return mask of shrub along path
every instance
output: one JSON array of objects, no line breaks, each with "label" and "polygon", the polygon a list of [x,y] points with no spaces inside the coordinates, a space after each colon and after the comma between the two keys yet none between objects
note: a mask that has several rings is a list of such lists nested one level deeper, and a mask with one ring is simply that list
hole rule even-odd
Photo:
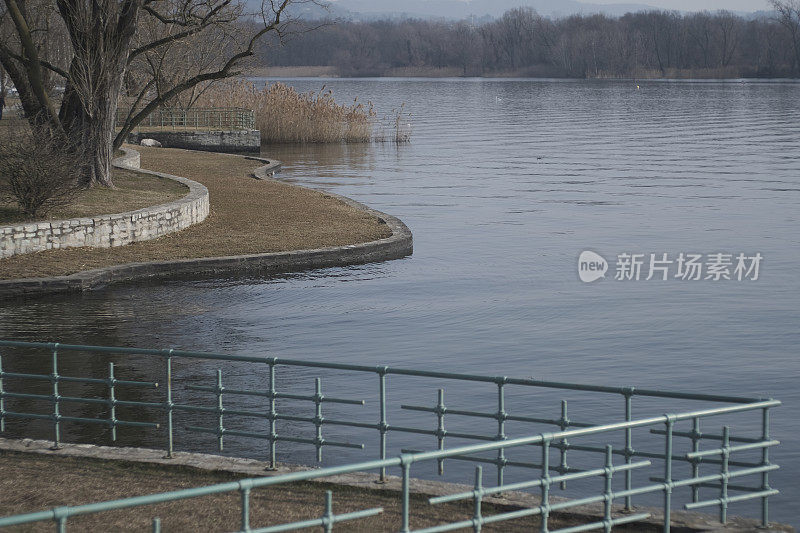
[{"label": "shrub along path", "polygon": [[324,193],[269,180],[259,181],[249,176],[258,163],[243,157],[170,149],[135,147],[141,154],[141,167],[192,179],[207,186],[210,196],[210,215],[204,222],[158,239],[114,248],[76,248],[21,255],[0,260],[0,279],[11,279],[66,275],[85,270],[127,263],[252,254],[306,249],[362,243],[391,236],[391,231],[375,217],[351,207]]},{"label": "shrub along path", "polygon": [[69,205],[58,207],[49,212],[47,216],[33,220],[26,218],[19,209],[16,201],[10,198],[0,198],[0,225],[21,224],[31,222],[86,217],[131,211],[176,200],[187,194],[190,188],[175,181],[154,176],[140,174],[129,170],[113,169],[112,173],[115,189],[95,187],[80,191]]}]

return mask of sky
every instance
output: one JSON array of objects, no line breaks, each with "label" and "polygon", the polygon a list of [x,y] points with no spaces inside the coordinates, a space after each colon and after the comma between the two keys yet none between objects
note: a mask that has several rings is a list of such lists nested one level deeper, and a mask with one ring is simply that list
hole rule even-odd
[{"label": "sky", "polygon": [[[671,9],[692,11],[703,10],[707,10],[712,11],[725,9],[735,11],[749,11],[747,12],[769,9],[767,0],[642,0],[638,0],[634,3],[641,3],[664,9]],[[628,3],[627,0],[583,0],[593,3],[599,4]],[[629,1],[633,4],[633,0]]]}]

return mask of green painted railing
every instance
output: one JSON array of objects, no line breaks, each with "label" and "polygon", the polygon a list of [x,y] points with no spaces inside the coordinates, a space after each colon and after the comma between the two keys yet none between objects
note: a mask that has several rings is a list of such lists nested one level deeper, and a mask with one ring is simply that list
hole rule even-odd
[{"label": "green painted railing", "polygon": [[[161,130],[249,130],[255,129],[255,116],[253,110],[241,108],[158,108],[146,117],[137,127],[137,131],[143,128]],[[128,117],[131,109],[119,108],[115,119],[118,125],[123,124]]]},{"label": "green painted railing", "polygon": [[[611,526],[645,519],[643,513],[613,517],[611,503],[620,499],[630,513],[635,495],[663,493],[663,529],[669,531],[674,489],[685,488],[691,493],[687,509],[718,506],[720,521],[726,522],[729,504],[749,500],[761,500],[761,524],[769,524],[769,497],[779,492],[769,485],[769,473],[779,468],[770,462],[769,449],[779,443],[769,437],[769,410],[781,404],[776,400],[543,381],[527,379],[283,359],[274,357],[235,356],[171,350],[157,350],[0,341],[0,431],[10,419],[44,420],[51,424],[54,445],[60,445],[62,424],[70,423],[102,424],[111,430],[111,440],[116,440],[118,426],[163,432],[166,455],[173,454],[175,418],[179,413],[197,413],[212,416],[216,427],[189,425],[186,430],[216,435],[218,449],[222,451],[226,435],[266,440],[270,464],[274,467],[277,460],[276,442],[285,441],[315,446],[318,461],[325,446],[363,448],[361,444],[326,440],[322,435],[324,426],[340,426],[377,431],[379,442],[377,460],[205,487],[0,518],[0,526],[52,519],[61,529],[71,516],[239,490],[242,496],[242,531],[280,531],[305,527],[331,527],[335,522],[374,515],[378,508],[337,516],[329,512],[319,519],[254,530],[249,525],[249,491],[254,488],[325,477],[344,473],[377,470],[382,481],[390,468],[400,468],[402,479],[402,531],[409,531],[409,484],[412,464],[433,463],[441,474],[445,459],[493,464],[497,473],[495,487],[484,487],[482,471],[478,466],[473,491],[431,499],[430,505],[459,500],[473,500],[474,518],[419,531],[447,531],[468,526],[479,532],[482,525],[527,516],[540,515],[541,531],[550,531],[547,520],[551,513],[590,503],[603,503],[603,520],[557,531],[610,530]],[[443,389],[438,391],[436,406],[401,405],[406,411],[436,414],[436,429],[388,424],[387,376],[405,376],[490,384],[497,388],[497,411],[455,410],[445,405]],[[276,390],[276,369],[287,367],[315,368],[374,375],[378,386],[378,418],[376,422],[330,419],[323,416],[323,404],[364,405],[362,400],[324,396],[321,379],[316,377],[313,396]],[[511,385],[618,395],[623,399],[624,411],[617,422],[601,424],[574,421],[568,418],[566,401],[562,401],[559,418],[512,415],[506,409],[506,390]],[[173,400],[173,362],[180,359],[266,365],[267,378],[261,390],[226,388],[219,369],[211,386],[188,385],[186,390],[214,394],[214,407]],[[59,353],[92,354],[95,365],[98,354],[154,357],[162,366],[164,382],[120,380],[111,362],[106,376],[76,377],[59,374]],[[540,506],[485,517],[480,509],[483,496],[534,487],[541,491]],[[655,417],[632,418],[634,397],[713,402],[715,407],[680,411]],[[731,435],[728,425],[718,433],[701,432],[701,421],[712,417],[737,416],[755,412],[761,418],[758,436]],[[13,357],[15,349],[46,351],[51,362],[50,374],[9,372],[2,369],[3,361]],[[550,488],[558,485],[564,490],[568,481],[600,476],[606,479],[603,493],[557,503],[550,500]],[[439,449],[431,451],[403,449],[398,457],[387,457],[387,438],[391,432],[436,436]],[[494,423],[497,435],[447,431],[445,416],[460,416]],[[509,421],[556,426],[559,430],[510,438],[505,431]],[[117,407],[153,409],[161,413],[161,422],[117,419]],[[62,396],[59,384],[88,384],[108,390],[104,397]],[[277,399],[313,403],[313,418],[278,412]],[[660,450],[634,449],[632,431],[643,429],[663,439]],[[269,429],[265,433],[227,428],[230,417],[265,419]],[[313,439],[278,434],[278,421],[312,425],[315,435]],[[578,468],[569,465],[566,458],[578,452],[603,455],[604,463],[597,468]],[[541,447],[540,462],[511,461],[505,451],[531,445]],[[62,406],[73,403],[96,405],[106,410],[95,417],[62,415]],[[646,484],[636,486],[631,473],[651,466],[651,459],[663,463],[663,469]],[[226,409],[224,398],[234,396],[264,401],[263,408]],[[508,467],[538,472],[531,480],[507,484],[503,477]],[[49,382],[50,394],[11,390],[7,385],[33,382]],[[155,391],[153,401],[119,399],[118,393],[133,388]],[[48,409],[26,411],[12,407],[9,402],[51,404]],[[483,442],[444,449],[446,437]],[[616,472],[624,475],[624,490],[612,490],[611,480]],[[688,439],[690,451],[677,453],[675,439]],[[674,465],[689,464],[690,475],[677,475]],[[718,497],[701,500],[700,489],[713,489]],[[738,459],[749,452],[760,456],[757,461]],[[702,442],[717,442],[716,448],[701,449]],[[712,473],[700,473],[701,464],[716,470]],[[730,483],[741,478],[750,479],[754,484]],[[614,465],[613,456],[622,456],[623,464]],[[625,443],[621,448],[608,443],[618,439]],[[559,461],[551,461],[551,451],[555,451]]]}]

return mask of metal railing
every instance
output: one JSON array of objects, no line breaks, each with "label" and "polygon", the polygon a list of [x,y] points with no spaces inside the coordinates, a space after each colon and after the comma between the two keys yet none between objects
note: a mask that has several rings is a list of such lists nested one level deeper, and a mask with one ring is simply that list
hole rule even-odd
[{"label": "metal railing", "polygon": [[[377,470],[381,480],[386,480],[387,468],[401,467],[403,494],[403,531],[410,531],[408,508],[410,469],[413,464],[431,462],[441,475],[445,459],[490,464],[496,468],[496,487],[484,488],[481,468],[477,468],[474,491],[429,500],[433,504],[471,498],[475,510],[473,518],[424,530],[443,531],[469,526],[478,532],[483,524],[539,514],[542,531],[551,531],[547,524],[549,513],[591,503],[603,503],[603,520],[560,531],[608,530],[613,525],[644,518],[640,515],[611,516],[611,503],[619,498],[630,513],[635,495],[663,493],[663,528],[669,531],[674,488],[686,488],[690,493],[689,509],[718,505],[720,522],[726,522],[729,504],[749,500],[761,500],[761,524],[769,524],[769,497],[779,492],[769,485],[769,473],[779,468],[770,462],[769,448],[780,443],[769,437],[769,410],[781,404],[776,400],[543,381],[538,380],[282,359],[274,357],[233,356],[173,350],[157,350],[0,341],[4,358],[12,348],[47,352],[51,366],[50,374],[4,371],[0,356],[0,431],[10,419],[42,420],[51,425],[54,445],[60,444],[63,423],[102,424],[109,429],[112,442],[117,439],[117,427],[136,427],[161,433],[168,457],[174,450],[176,416],[186,413],[213,418],[215,427],[192,424],[185,431],[214,434],[218,450],[223,450],[226,435],[266,441],[270,466],[277,462],[276,442],[313,445],[319,461],[325,446],[362,449],[363,445],[323,438],[323,428],[333,426],[377,431],[379,460],[144,497],[67,508],[0,519],[0,526],[43,520],[66,520],[69,516],[236,490],[242,492],[243,512],[242,531],[276,531],[280,529],[253,529],[245,522],[247,489],[358,471]],[[486,384],[496,387],[497,411],[454,409],[444,403],[444,390],[438,389],[436,406],[400,405],[402,410],[436,415],[436,429],[388,423],[387,379],[390,375]],[[377,379],[377,422],[328,418],[322,414],[324,404],[364,406],[363,400],[325,396],[318,376],[312,396],[276,390],[277,369],[313,368],[358,374],[373,374]],[[567,402],[562,400],[559,418],[510,414],[506,407],[506,390],[513,386],[581,391],[622,397],[625,411],[613,423],[576,422],[568,417]],[[191,400],[174,401],[173,362],[183,360],[245,363],[249,369],[266,367],[265,385],[259,390],[225,387],[222,370],[217,368],[213,385],[187,385],[183,392],[213,394],[213,406],[193,404]],[[119,380],[114,364],[109,362],[107,377],[76,377],[59,374],[59,356],[65,352],[153,357],[160,364],[163,383],[145,380]],[[496,493],[539,487],[541,497],[540,506],[491,516],[481,514],[481,498]],[[711,408],[682,410],[672,414],[633,419],[633,397],[721,403]],[[718,433],[701,431],[701,421],[711,417],[740,415],[758,413],[760,421],[757,436],[731,435],[728,425]],[[566,482],[597,476],[606,478],[604,493],[557,503],[550,502],[550,487],[566,488]],[[439,449],[432,451],[401,449],[399,457],[387,458],[387,436],[393,432],[435,436]],[[498,432],[494,435],[447,430],[444,418],[451,416],[492,422]],[[505,432],[509,422],[555,426],[558,432],[526,430],[522,437],[512,438]],[[540,462],[511,460],[506,451],[532,445],[542,448]],[[313,403],[313,417],[278,411],[277,400]],[[117,419],[117,407],[156,411],[156,421]],[[96,387],[95,397],[64,396],[58,384],[80,383]],[[61,407],[72,403],[94,405],[104,409],[94,417],[65,415]],[[310,438],[278,433],[278,422],[309,425],[315,435]],[[633,432],[644,428],[651,439],[663,438],[658,449],[633,448]],[[647,484],[635,484],[633,473],[651,466],[651,459],[664,463],[659,476],[649,476]],[[231,418],[266,420],[266,432],[231,428]],[[135,390],[156,392],[157,397],[140,400],[120,400],[117,392]],[[50,391],[10,391],[8,383],[42,382]],[[509,468],[525,472],[524,481],[507,483],[504,475]],[[225,407],[230,398],[245,398],[259,403],[241,408]],[[445,450],[445,438],[483,442]],[[612,476],[619,472],[623,477],[621,490],[611,489]],[[590,456],[601,453],[605,460],[601,468],[591,466]],[[690,473],[682,477],[675,472],[674,465],[688,465]],[[730,483],[732,479],[755,477],[755,484]],[[686,439],[688,451],[677,453],[677,439]],[[714,489],[716,498],[702,499],[700,490]],[[334,515],[319,519],[316,525],[335,522]],[[717,442],[716,448],[701,449],[702,442]],[[623,464],[613,465],[613,456],[622,456]],[[756,460],[741,457],[749,453],[758,455]],[[713,473],[700,473],[701,467],[714,469]],[[11,408],[8,402],[18,402],[22,408]],[[578,454],[582,461],[567,462]],[[530,470],[540,473],[530,480]],[[678,424],[689,424],[685,431]],[[624,444],[614,447],[615,439]]]},{"label": "metal railing", "polygon": [[[150,114],[136,127],[136,132],[145,128],[151,130],[251,130],[255,129],[255,116],[252,110],[241,108],[159,108]],[[130,113],[130,109],[121,108],[117,110],[116,122],[119,126],[124,123]]]}]

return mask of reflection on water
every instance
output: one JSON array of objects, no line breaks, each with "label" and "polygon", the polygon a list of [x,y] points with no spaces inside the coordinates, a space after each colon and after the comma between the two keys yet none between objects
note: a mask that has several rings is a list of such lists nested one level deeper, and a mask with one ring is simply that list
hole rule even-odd
[{"label": "reflection on water", "polygon": [[[783,492],[773,507],[776,519],[794,521],[791,506],[800,493],[794,480],[800,471],[799,422],[792,415],[800,406],[796,384],[798,332],[798,201],[800,197],[800,134],[796,122],[800,83],[658,83],[596,82],[544,82],[517,80],[325,80],[342,101],[358,96],[388,110],[404,102],[413,113],[414,138],[409,145],[271,146],[265,153],[286,163],[280,179],[344,194],[402,218],[415,234],[415,255],[404,260],[261,279],[208,281],[111,288],[85,295],[0,304],[0,337],[54,340],[78,343],[175,347],[459,371],[532,376],[536,378],[776,397],[786,404],[775,412],[773,431],[784,443],[774,456],[785,468],[770,478]],[[680,282],[580,283],[574,268],[578,256],[586,248],[611,258],[622,252],[762,252],[762,279],[749,283]],[[319,89],[320,80],[291,80],[300,91]],[[448,404],[468,404],[469,393],[448,392]]]}]

